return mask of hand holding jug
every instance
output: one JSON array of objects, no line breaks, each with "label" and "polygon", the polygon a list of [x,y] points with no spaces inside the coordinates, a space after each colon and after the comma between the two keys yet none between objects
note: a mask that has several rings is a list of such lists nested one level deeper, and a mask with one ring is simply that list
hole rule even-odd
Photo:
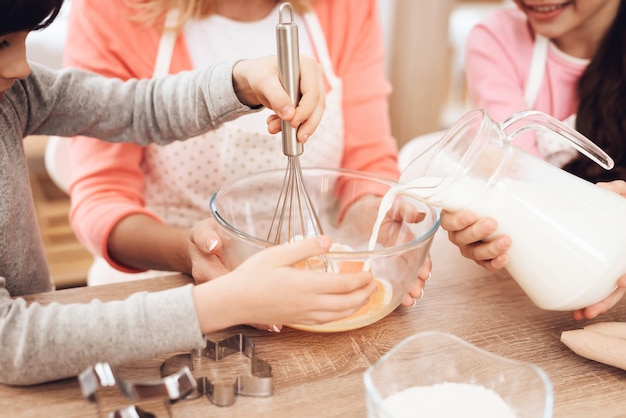
[{"label": "hand holding jug", "polygon": [[450,211],[469,209],[481,217],[494,217],[498,223],[498,229],[493,235],[508,234],[513,240],[506,269],[538,307],[550,310],[574,310],[589,306],[605,298],[615,289],[618,278],[626,272],[626,258],[622,253],[626,247],[626,199],[566,172],[513,146],[510,141],[516,136],[540,131],[567,141],[579,151],[606,169],[614,167],[611,158],[584,136],[549,115],[535,111],[519,112],[500,124],[493,121],[484,110],[474,110],[465,115],[436,143],[413,160],[401,176],[401,193],[411,195]]}]

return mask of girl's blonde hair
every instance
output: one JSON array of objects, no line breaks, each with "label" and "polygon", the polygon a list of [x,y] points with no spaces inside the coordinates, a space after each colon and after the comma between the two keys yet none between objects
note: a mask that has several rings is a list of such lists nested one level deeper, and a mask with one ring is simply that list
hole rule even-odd
[{"label": "girl's blonde hair", "polygon": [[[215,13],[215,0],[126,0],[127,4],[136,9],[138,13],[132,19],[149,24],[154,24],[171,9],[177,8],[180,12],[178,21],[176,26],[180,28],[188,19],[200,19],[205,18]],[[303,13],[312,9],[312,3],[316,0],[289,0],[297,13]]]}]

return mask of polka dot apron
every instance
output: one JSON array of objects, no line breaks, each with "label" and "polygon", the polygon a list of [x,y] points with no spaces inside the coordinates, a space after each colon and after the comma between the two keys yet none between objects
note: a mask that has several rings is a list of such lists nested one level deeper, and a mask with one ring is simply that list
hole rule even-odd
[{"label": "polka dot apron", "polygon": [[[145,153],[144,170],[146,174],[146,206],[169,224],[188,227],[209,216],[208,203],[213,193],[224,184],[242,176],[269,169],[285,169],[287,158],[283,155],[281,134],[269,135],[266,124],[261,124],[255,130],[238,127],[232,121],[217,129],[198,137],[164,146],[152,145],[148,146]],[[331,88],[326,99],[326,111],[318,128],[304,146],[304,153],[300,156],[301,166],[340,167],[343,148],[343,131],[341,113],[341,83],[333,73],[323,33],[315,14],[304,15],[310,37]],[[155,76],[166,74],[169,61],[161,68],[155,68]],[[263,110],[268,115],[272,113],[268,110]],[[163,36],[173,36],[171,32]]]},{"label": "polka dot apron", "polygon": [[[282,134],[270,135],[264,122],[255,128],[242,127],[233,122],[227,122],[217,129],[200,136],[165,146],[151,145],[145,148],[143,166],[145,174],[145,203],[147,208],[158,216],[166,223],[183,227],[190,227],[201,220],[212,216],[209,210],[209,199],[219,187],[242,176],[269,169],[286,169],[287,160],[282,151]],[[343,128],[341,80],[334,74],[324,35],[316,15],[309,13],[302,16],[306,26],[299,31],[307,30],[330,89],[326,96],[326,109],[319,126],[304,146],[304,152],[300,157],[301,167],[340,167],[343,154]],[[92,285],[123,281],[155,276],[164,273],[152,271],[134,274],[121,273],[110,266],[105,260],[97,258],[89,273],[88,282]],[[174,44],[178,35],[176,31],[167,29],[163,32],[155,65],[154,76],[162,76],[168,73]],[[168,23],[176,20],[175,10],[168,13]],[[271,114],[270,110],[264,109],[265,116]]]}]

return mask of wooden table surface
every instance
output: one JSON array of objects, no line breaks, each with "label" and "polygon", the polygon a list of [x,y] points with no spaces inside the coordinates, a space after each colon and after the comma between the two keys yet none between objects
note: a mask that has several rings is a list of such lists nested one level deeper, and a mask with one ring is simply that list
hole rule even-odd
[{"label": "wooden table surface", "polygon": [[[562,331],[581,327],[586,322],[576,323],[569,312],[551,312],[536,308],[507,273],[489,273],[459,255],[458,250],[447,241],[443,231],[438,231],[431,253],[434,264],[432,279],[428,283],[425,296],[415,308],[400,308],[379,322],[362,329],[332,334],[310,333],[285,328],[279,335],[244,327],[237,327],[208,337],[215,341],[240,332],[255,341],[256,355],[272,364],[274,393],[271,397],[260,398],[240,396],[231,407],[217,407],[206,398],[179,402],[172,407],[173,417],[366,417],[366,410],[362,379],[364,370],[403,339],[419,331],[437,330],[454,334],[477,346],[495,354],[533,363],[542,368],[550,378],[554,389],[554,417],[626,417],[626,371],[585,359],[573,353],[559,339]],[[97,416],[95,406],[83,399],[76,378],[30,387],[10,387],[0,385],[0,416],[21,417],[74,417]],[[105,300],[120,299],[137,290],[158,290],[186,283],[190,280],[182,275],[116,285],[71,289],[31,296],[27,300],[42,302],[86,302],[95,297]],[[158,367],[168,355],[130,366],[116,368],[117,372],[128,378],[158,377]],[[108,412],[131,403],[112,390],[103,392],[102,403],[104,411]],[[626,321],[626,302],[622,301],[619,305],[593,322],[606,321]],[[152,401],[138,405],[162,418],[168,416],[162,402]]]}]

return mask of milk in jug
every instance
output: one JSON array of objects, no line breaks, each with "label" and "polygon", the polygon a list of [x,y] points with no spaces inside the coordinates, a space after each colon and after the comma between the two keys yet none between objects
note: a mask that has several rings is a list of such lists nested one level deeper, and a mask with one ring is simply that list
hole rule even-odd
[{"label": "milk in jug", "polygon": [[589,306],[602,300],[613,291],[620,276],[626,273],[626,199],[564,171],[511,145],[511,138],[523,132],[539,130],[557,135],[605,168],[612,169],[613,161],[601,149],[579,133],[548,115],[535,111],[520,112],[499,125],[482,110],[474,110],[463,116],[433,147],[416,157],[402,174],[401,183],[384,198],[381,208],[393,200],[394,194],[408,194],[450,211],[470,209],[480,217],[490,216],[498,221],[498,229],[494,235],[507,234],[512,239],[507,270],[536,305],[547,310],[573,310]]}]

